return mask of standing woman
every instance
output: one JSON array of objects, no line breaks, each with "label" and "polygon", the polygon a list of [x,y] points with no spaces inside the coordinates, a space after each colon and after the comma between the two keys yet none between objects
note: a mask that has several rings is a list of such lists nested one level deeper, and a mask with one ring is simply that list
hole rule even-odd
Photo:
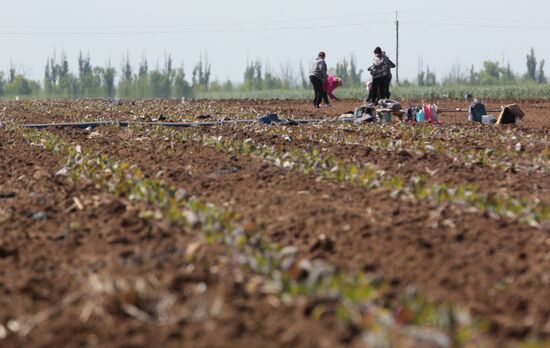
[{"label": "standing woman", "polygon": [[[374,51],[375,56],[373,60],[373,65],[368,69],[372,76],[372,84],[367,101],[373,104],[377,104],[380,99],[384,99],[384,97],[389,91],[389,86],[388,79],[391,72],[388,66],[387,57],[383,53],[381,47],[377,47]],[[388,91],[386,91],[386,86],[388,86]]]},{"label": "standing woman", "polygon": [[326,92],[324,88],[324,83],[327,77],[327,66],[325,60],[326,55],[325,52],[321,51],[313,63],[311,68],[310,75],[310,80],[313,86],[315,93],[315,97],[313,101],[314,107],[319,108],[321,103],[323,99],[328,101],[328,97]]},{"label": "standing woman", "polygon": [[382,55],[385,61],[385,67],[387,71],[385,78],[384,84],[381,97],[383,99],[389,99],[391,98],[390,87],[393,75],[392,74],[391,69],[396,68],[396,66],[387,56],[385,50],[382,54]]}]

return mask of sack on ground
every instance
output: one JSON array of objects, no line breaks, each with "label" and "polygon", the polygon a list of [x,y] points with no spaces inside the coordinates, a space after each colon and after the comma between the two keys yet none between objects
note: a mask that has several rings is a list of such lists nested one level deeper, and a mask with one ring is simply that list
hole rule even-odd
[{"label": "sack on ground", "polygon": [[469,113],[468,120],[470,121],[482,123],[482,117],[487,114],[486,109],[484,104],[478,101],[474,101],[471,105],[469,109]]},{"label": "sack on ground", "polygon": [[404,121],[411,122],[416,122],[416,118],[417,114],[420,110],[420,107],[416,106],[410,106],[412,107],[408,107],[405,113],[405,116]]},{"label": "sack on ground", "polygon": [[495,122],[498,124],[517,124],[525,115],[525,114],[517,104],[512,104],[503,108],[503,109],[497,121]]},{"label": "sack on ground", "polygon": [[356,108],[354,114],[354,122],[357,123],[367,122],[372,122],[376,121],[377,113],[376,115],[376,110],[374,107],[367,105],[363,105],[363,106]]},{"label": "sack on ground", "polygon": [[394,112],[400,111],[402,108],[400,103],[396,101],[389,99],[383,99],[379,101],[379,105],[384,108],[389,109],[390,109]]},{"label": "sack on ground", "polygon": [[343,114],[338,119],[345,122],[353,122],[357,123],[368,122],[372,122],[376,121],[377,113],[376,115],[376,110],[374,107],[367,105],[362,105],[364,106],[357,107],[353,113],[349,113]]},{"label": "sack on ground", "polygon": [[497,121],[496,117],[492,115],[486,115],[482,116],[482,123],[485,124],[495,124]]}]

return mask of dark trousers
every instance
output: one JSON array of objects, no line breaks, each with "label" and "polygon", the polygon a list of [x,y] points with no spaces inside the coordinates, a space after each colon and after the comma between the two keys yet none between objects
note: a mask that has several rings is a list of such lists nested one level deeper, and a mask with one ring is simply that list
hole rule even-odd
[{"label": "dark trousers", "polygon": [[378,78],[373,78],[371,88],[368,95],[367,102],[376,103],[380,100],[385,98],[382,96],[385,95],[384,90],[386,81],[386,77],[380,77]]},{"label": "dark trousers", "polygon": [[310,80],[314,88],[315,93],[315,97],[313,101],[314,106],[319,106],[323,100],[325,104],[329,104],[328,96],[324,88],[322,80],[314,76],[310,76]]},{"label": "dark trousers", "polygon": [[390,91],[390,87],[392,78],[391,74],[390,76],[384,77],[383,86],[382,88],[381,99],[390,99],[391,95]]}]

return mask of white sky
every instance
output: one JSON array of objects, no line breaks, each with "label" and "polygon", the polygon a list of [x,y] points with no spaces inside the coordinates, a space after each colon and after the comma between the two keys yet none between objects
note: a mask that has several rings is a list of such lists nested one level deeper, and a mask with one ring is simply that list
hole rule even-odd
[{"label": "white sky", "polygon": [[400,77],[413,79],[417,72],[419,57],[436,72],[439,78],[448,71],[453,63],[459,62],[464,70],[473,63],[478,68],[484,60],[491,59],[511,64],[515,72],[525,73],[525,55],[531,47],[535,48],[538,59],[550,58],[550,46],[546,40],[550,32],[550,2],[541,0],[525,0],[521,2],[508,0],[465,0],[459,1],[435,0],[413,1],[409,0],[379,1],[355,0],[276,0],[207,0],[193,1],[158,0],[154,1],[132,0],[20,0],[0,0],[0,70],[8,70],[11,62],[30,77],[41,80],[47,56],[63,51],[67,54],[72,71],[76,73],[78,52],[90,53],[94,65],[103,65],[110,60],[118,69],[124,55],[128,52],[135,68],[144,54],[152,67],[166,52],[171,53],[176,63],[184,62],[188,77],[202,50],[208,52],[214,78],[241,81],[247,59],[269,60],[272,70],[278,72],[282,63],[290,62],[297,67],[300,60],[307,66],[319,50],[326,50],[328,66],[334,66],[338,59],[354,53],[361,68],[366,69],[370,63],[374,47],[381,46],[391,58],[395,58],[394,10],[400,12],[401,26]]}]

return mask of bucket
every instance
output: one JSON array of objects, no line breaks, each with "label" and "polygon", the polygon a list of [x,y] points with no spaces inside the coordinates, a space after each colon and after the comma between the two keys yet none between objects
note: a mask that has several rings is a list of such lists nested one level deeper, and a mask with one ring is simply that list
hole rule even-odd
[{"label": "bucket", "polygon": [[392,119],[392,113],[390,112],[382,112],[381,115],[381,121],[384,123],[390,123]]}]

